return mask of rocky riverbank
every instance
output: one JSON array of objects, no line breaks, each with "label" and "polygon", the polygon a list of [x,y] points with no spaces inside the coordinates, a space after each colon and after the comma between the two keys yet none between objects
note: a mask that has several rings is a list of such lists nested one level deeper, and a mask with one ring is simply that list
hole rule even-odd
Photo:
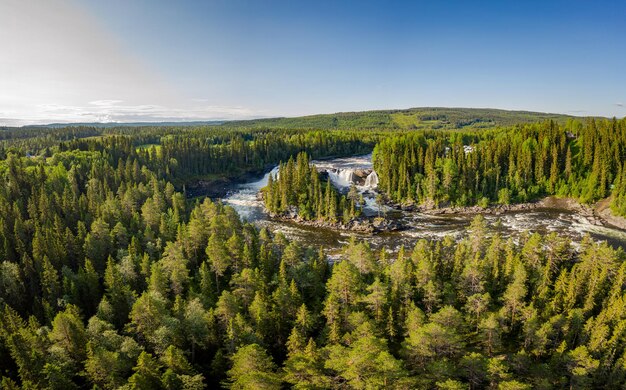
[{"label": "rocky riverbank", "polygon": [[610,207],[611,199],[607,198],[600,201],[595,205],[594,210],[595,213],[608,224],[619,229],[626,230],[626,218],[614,215]]},{"label": "rocky riverbank", "polygon": [[626,230],[626,218],[613,215],[610,208],[610,199],[605,199],[593,205],[586,205],[573,198],[561,198],[554,196],[549,196],[534,202],[503,205],[491,205],[487,207],[476,206],[457,207],[459,206],[437,207],[433,204],[424,204],[420,205],[410,204],[399,205],[389,204],[391,207],[405,211],[414,211],[430,215],[481,214],[488,214],[497,215],[508,212],[529,211],[539,209],[561,209],[575,212],[585,218],[589,223],[599,226],[609,225],[617,228]]},{"label": "rocky riverbank", "polygon": [[405,228],[400,221],[379,217],[361,217],[352,219],[349,223],[324,221],[322,220],[306,220],[300,217],[294,209],[289,212],[283,214],[269,213],[270,217],[275,220],[287,222],[292,222],[313,227],[360,233],[366,233],[370,234],[395,231],[403,230]]}]

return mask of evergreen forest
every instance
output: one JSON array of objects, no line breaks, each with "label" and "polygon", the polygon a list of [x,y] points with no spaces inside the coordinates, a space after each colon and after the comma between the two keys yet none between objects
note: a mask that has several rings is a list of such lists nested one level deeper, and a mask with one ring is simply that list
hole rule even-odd
[{"label": "evergreen forest", "polygon": [[587,205],[606,199],[614,215],[626,217],[626,119],[545,117],[531,113],[427,109],[181,126],[92,126],[0,128],[0,389],[492,389],[496,390],[626,388],[626,255],[623,249],[586,237],[576,243],[564,235],[522,232],[516,240],[490,231],[484,216],[477,214],[463,236],[420,240],[412,247],[372,248],[368,242],[352,237],[332,259],[323,246],[314,246],[243,220],[230,205],[187,190],[202,180],[208,188],[219,182],[234,183],[279,167],[263,191],[265,207],[276,215],[294,210],[304,220],[346,221],[360,215],[363,201],[354,190],[342,195],[311,163],[312,159],[360,155],[372,152],[380,198],[390,205],[484,206],[530,202],[549,195],[574,198]]}]

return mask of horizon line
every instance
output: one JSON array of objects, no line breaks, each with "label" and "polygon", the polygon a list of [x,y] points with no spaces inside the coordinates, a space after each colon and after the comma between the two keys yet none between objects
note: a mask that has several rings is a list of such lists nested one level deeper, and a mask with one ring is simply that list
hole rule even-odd
[{"label": "horizon line", "polygon": [[[488,107],[437,106],[415,106],[403,108],[381,108],[357,110],[325,112],[295,115],[257,116],[226,119],[222,118],[209,118],[205,119],[189,118],[175,118],[160,120],[116,121],[101,121],[89,122],[79,121],[57,122],[34,122],[16,126],[5,124],[0,124],[0,127],[9,128],[48,127],[54,126],[63,127],[79,126],[84,125],[147,125],[169,124],[173,125],[198,124],[208,124],[212,122],[217,125],[229,122],[242,122],[258,120],[301,118],[323,115],[332,115],[373,112],[398,111],[404,111],[422,109],[444,109],[453,110],[457,109],[476,110],[490,110],[508,112],[529,113],[547,115],[555,115],[566,116],[576,118],[584,118],[623,119],[625,116],[584,115],[585,110],[574,110],[563,113],[542,111],[536,111],[525,109],[511,109]],[[0,118],[0,120],[20,121],[24,119],[14,118]]]}]

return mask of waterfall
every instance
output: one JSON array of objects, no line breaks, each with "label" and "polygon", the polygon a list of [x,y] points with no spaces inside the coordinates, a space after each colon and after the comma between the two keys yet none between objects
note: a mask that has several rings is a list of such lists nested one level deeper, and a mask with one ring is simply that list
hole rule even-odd
[{"label": "waterfall", "polygon": [[327,171],[332,184],[339,188],[343,188],[350,187],[354,182],[354,169],[337,169],[335,170],[329,170]]},{"label": "waterfall", "polygon": [[363,181],[362,173],[357,174],[355,168],[332,168],[326,170],[333,185],[339,189],[349,188],[353,184],[357,185],[362,191],[366,189],[374,189],[377,187],[379,179],[375,171],[371,171]]},{"label": "waterfall", "polygon": [[279,166],[275,166],[271,171],[267,173],[259,180],[255,182],[248,183],[247,186],[252,188],[256,190],[257,192],[262,188],[266,186],[268,182],[270,174],[272,175],[275,180],[277,180],[279,176]]},{"label": "waterfall", "polygon": [[345,182],[348,186],[351,185],[354,181],[354,170],[352,169],[346,169],[342,170],[339,170],[339,177],[344,184]]},{"label": "waterfall", "polygon": [[365,180],[364,187],[371,189],[375,189],[378,185],[378,177],[376,172],[372,171],[366,178]]}]

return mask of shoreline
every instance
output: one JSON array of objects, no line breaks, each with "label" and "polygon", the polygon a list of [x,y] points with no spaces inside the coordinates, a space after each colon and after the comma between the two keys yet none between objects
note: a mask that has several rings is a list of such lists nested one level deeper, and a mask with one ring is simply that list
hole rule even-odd
[{"label": "shoreline", "polygon": [[340,222],[335,222],[315,220],[305,220],[293,212],[290,214],[281,214],[271,213],[264,208],[272,220],[295,223],[311,227],[324,228],[340,231],[344,231],[367,234],[372,234],[403,230],[405,227],[398,221],[389,219],[382,217],[360,217],[352,220],[347,224]]},{"label": "shoreline", "polygon": [[200,197],[208,197],[212,199],[220,199],[226,197],[233,189],[233,187],[239,184],[243,184],[253,180],[259,180],[275,166],[273,164],[272,166],[246,172],[242,174],[230,177],[226,176],[222,176],[215,178],[208,178],[192,180],[184,184],[186,192],[186,199],[192,199]]},{"label": "shoreline", "polygon": [[602,200],[598,202],[594,205],[594,210],[597,215],[609,226],[623,230],[626,230],[626,217],[623,217],[614,215],[610,207],[611,199],[610,197]]},{"label": "shoreline", "polygon": [[[591,224],[597,226],[605,226],[626,231],[626,218],[614,215],[610,208],[610,197],[590,205],[586,205],[573,198],[561,198],[554,196],[548,196],[533,202],[504,205],[492,205],[485,208],[478,206],[467,206],[463,207],[453,206],[437,208],[426,205],[402,205],[386,203],[395,210],[399,210],[410,213],[415,212],[433,216],[476,215],[480,214],[499,215],[506,213],[528,211],[545,209],[562,210],[573,212],[583,217]],[[270,213],[265,209],[271,219],[278,221],[289,222],[311,227],[321,228],[367,234],[375,234],[403,230],[407,228],[398,220],[381,217],[360,217],[351,221],[347,224],[340,222],[318,221],[304,220],[293,210],[289,213],[282,214]]]},{"label": "shoreline", "polygon": [[427,205],[403,205],[388,203],[387,205],[397,210],[418,212],[429,215],[454,215],[483,214],[498,215],[509,212],[528,211],[542,209],[560,209],[574,212],[584,217],[592,224],[598,226],[608,226],[622,230],[626,230],[626,218],[614,215],[610,208],[610,198],[606,198],[591,205],[586,205],[581,203],[576,199],[567,197],[561,198],[551,195],[533,202],[521,203],[505,205],[492,205],[485,208],[478,206],[450,206],[438,208]]}]

